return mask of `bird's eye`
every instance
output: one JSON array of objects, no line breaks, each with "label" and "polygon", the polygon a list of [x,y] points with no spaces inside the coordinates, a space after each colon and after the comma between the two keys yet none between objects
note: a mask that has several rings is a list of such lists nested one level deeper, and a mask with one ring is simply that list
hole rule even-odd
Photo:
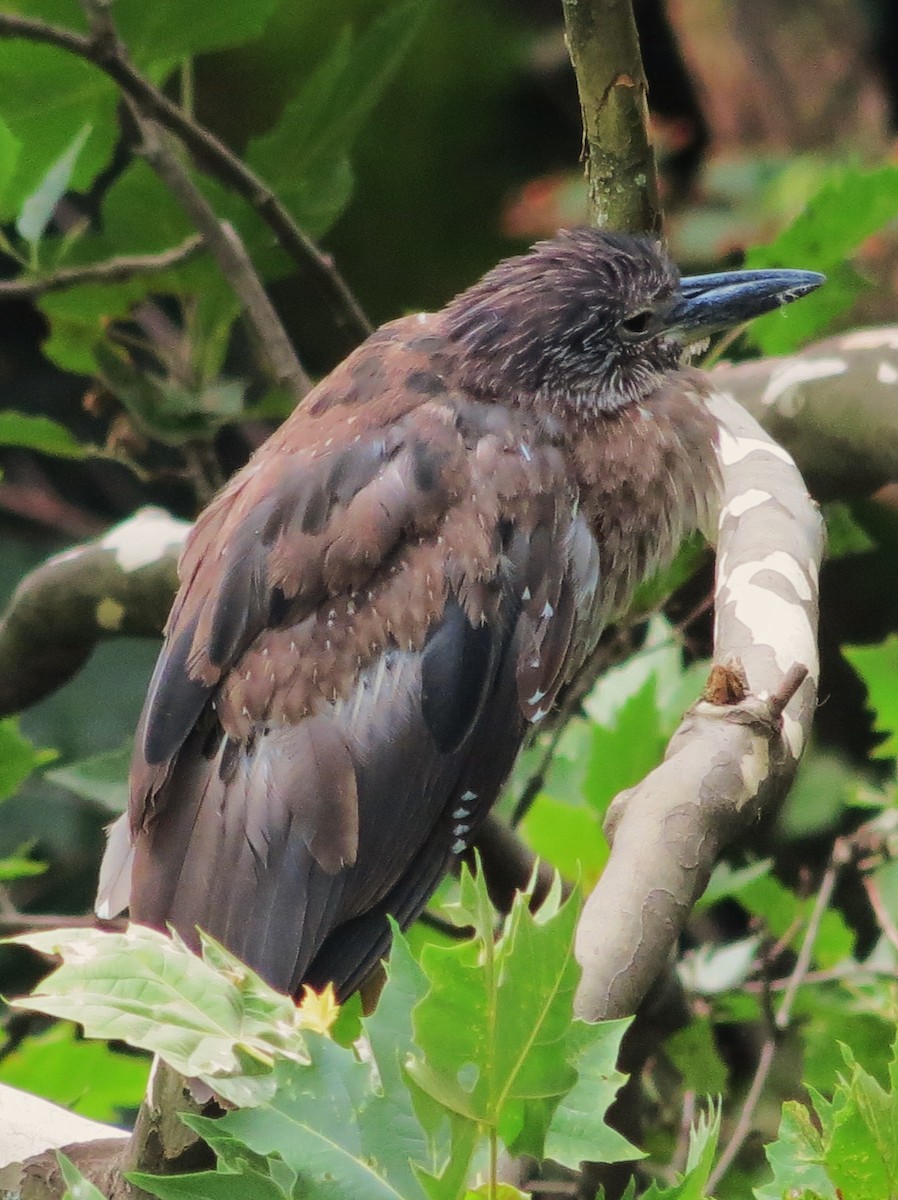
[{"label": "bird's eye", "polygon": [[654,313],[651,309],[645,309],[631,314],[620,322],[619,329],[623,337],[630,340],[638,339],[643,337],[650,332],[653,323]]}]

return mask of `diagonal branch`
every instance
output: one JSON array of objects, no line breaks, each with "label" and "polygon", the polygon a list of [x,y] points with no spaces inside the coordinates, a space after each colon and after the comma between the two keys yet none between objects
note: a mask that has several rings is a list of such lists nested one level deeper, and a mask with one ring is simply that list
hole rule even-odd
[{"label": "diagonal branch", "polygon": [[150,118],[177,136],[187,148],[203,171],[214,176],[244,198],[273,232],[279,244],[321,293],[339,327],[344,329],[353,341],[360,341],[370,333],[371,326],[354,296],[333,263],[297,225],[284,205],[259,176],[254,172],[217,137],[170,100],[135,68],[118,38],[95,30],[87,36],[18,14],[0,13],[0,37],[19,38],[57,47],[91,63],[106,74],[137,107],[144,117]]},{"label": "diagonal branch", "polygon": [[612,844],[610,859],[580,918],[576,950],[583,974],[575,1008],[584,1019],[594,1020],[634,1013],[665,963],[722,849],[776,807],[789,788],[812,723],[816,697],[817,573],[823,549],[822,521],[791,458],[731,399],[714,393],[707,404],[719,423],[719,460],[722,480],[716,596],[715,667],[708,696],[691,708],[671,741],[664,762],[635,787],[616,797],[605,825]]},{"label": "diagonal branch", "polygon": [[311,389],[311,381],[303,369],[280,319],[260,280],[236,231],[220,219],[191,178],[161,129],[132,106],[132,113],[142,139],[139,152],[163,181],[190,217],[238,298],[258,351],[275,382],[286,389],[298,401]]},{"label": "diagonal branch", "polygon": [[198,235],[191,235],[179,245],[161,253],[129,256],[118,256],[101,262],[60,269],[39,277],[0,281],[0,299],[34,298],[53,292],[84,284],[106,284],[124,281],[136,275],[160,273],[183,264],[194,256],[202,246],[204,240]]}]

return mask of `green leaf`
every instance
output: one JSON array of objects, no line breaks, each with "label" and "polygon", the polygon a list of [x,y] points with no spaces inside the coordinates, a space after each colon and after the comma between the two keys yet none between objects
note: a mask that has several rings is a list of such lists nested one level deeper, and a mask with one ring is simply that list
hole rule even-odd
[{"label": "green leaf", "polygon": [[545,1142],[544,1156],[574,1169],[584,1160],[608,1163],[633,1160],[644,1156],[605,1121],[607,1111],[627,1077],[616,1069],[622,1039],[631,1022],[629,1018],[590,1025],[575,1020],[568,1038],[568,1059],[577,1072],[577,1081],[568,1093],[562,1097],[552,1117]]},{"label": "green leaf", "polygon": [[657,684],[654,676],[649,676],[638,690],[625,701],[617,711],[613,725],[594,727],[584,789],[585,798],[601,816],[611,801],[622,789],[635,785],[661,761],[667,740],[662,730],[657,699]]},{"label": "green leaf", "polygon": [[219,427],[242,416],[245,385],[237,380],[221,380],[204,387],[188,388],[175,381],[151,374],[135,366],[124,352],[99,342],[93,349],[99,374],[106,385],[150,435],[167,444],[176,445],[199,438],[208,437]]},{"label": "green leaf", "polygon": [[844,263],[864,240],[898,215],[898,166],[886,165],[871,171],[849,166],[831,171],[819,190],[787,229],[768,245],[748,251],[745,265],[750,268],[795,267],[820,270],[828,275],[828,284],[793,308],[772,313],[751,323],[750,336],[766,355],[787,353],[806,341],[811,333],[819,333],[856,295],[861,281]]},{"label": "green leaf", "polygon": [[21,852],[0,858],[0,882],[4,883],[11,882],[18,879],[38,876],[46,872],[48,865],[44,862],[28,858]]},{"label": "green leaf", "polygon": [[146,1058],[114,1052],[104,1043],[76,1038],[74,1026],[60,1021],[44,1032],[28,1037],[0,1060],[0,1079],[3,1083],[29,1091],[95,1120],[113,1123],[120,1119],[122,1109],[138,1107],[143,1097],[150,1065]]},{"label": "green leaf", "polygon": [[352,181],[347,154],[418,31],[429,8],[428,0],[400,0],[370,24],[363,34],[352,40],[346,33],[286,107],[275,129],[249,143],[248,161],[277,190],[298,221],[312,234],[321,234],[334,222],[350,196]]},{"label": "green leaf", "polygon": [[0,204],[2,204],[5,193],[15,173],[21,151],[21,144],[4,121],[0,119]]},{"label": "green leaf", "polygon": [[64,426],[46,416],[34,416],[7,409],[0,411],[0,445],[24,447],[57,457],[84,458],[89,454],[88,448],[78,442]]},{"label": "green leaf", "polygon": [[711,1106],[710,1112],[700,1114],[690,1133],[689,1147],[685,1171],[674,1186],[665,1188],[654,1182],[643,1195],[643,1200],[702,1200],[706,1195],[707,1184],[713,1165],[719,1136],[721,1112],[719,1104]]},{"label": "green leaf", "polygon": [[[424,1200],[424,1192],[413,1180],[401,1190],[390,1177],[388,1165],[381,1161],[381,1147],[369,1145],[371,1105],[376,1099],[371,1066],[359,1061],[353,1053],[326,1038],[311,1033],[307,1035],[310,1064],[280,1061],[274,1069],[274,1093],[259,1107],[236,1111],[215,1122],[196,1117],[187,1122],[217,1149],[220,1138],[237,1139],[257,1155],[278,1156],[303,1179],[304,1196],[328,1195],[370,1200]],[[409,1166],[405,1162],[402,1174],[409,1177]]]},{"label": "green leaf", "polygon": [[62,1200],[105,1200],[103,1193],[93,1184],[83,1176],[76,1166],[60,1149],[55,1152],[58,1164],[66,1186]]},{"label": "green leaf", "polygon": [[55,757],[55,751],[37,750],[19,731],[18,718],[13,716],[0,720],[0,802],[12,796],[37,767]]},{"label": "green leaf", "polygon": [[876,713],[875,730],[888,735],[873,752],[873,756],[879,758],[892,758],[898,756],[898,635],[892,633],[885,641],[875,646],[843,646],[843,653],[850,664],[860,676],[867,689],[869,705]]},{"label": "green leaf", "polygon": [[145,927],[133,924],[122,934],[86,928],[26,934],[8,940],[62,958],[62,965],[44,979],[33,996],[12,1001],[14,1005],[79,1022],[89,1037],[123,1040],[136,1047],[157,1053],[178,1072],[205,1080],[218,1094],[235,1104],[257,1103],[275,1087],[270,1068],[277,1054],[301,1058],[304,1053],[300,1017],[292,999],[277,993],[215,941],[201,934],[203,957],[191,953],[175,935],[171,938]]},{"label": "green leaf", "polygon": [[17,233],[34,248],[41,240],[60,200],[69,187],[79,156],[92,130],[90,125],[83,125],[70,143],[52,164],[41,180],[36,190],[26,197],[16,222]]},{"label": "green leaf", "polygon": [[121,748],[96,755],[45,772],[45,778],[58,785],[66,788],[85,799],[96,802],[116,814],[124,811],[128,803],[128,778],[132,749],[130,742]]},{"label": "green leaf", "polygon": [[576,806],[541,792],[528,812],[520,828],[529,846],[541,859],[552,864],[566,879],[579,879],[584,890],[591,890],[608,859],[609,847],[594,811],[584,806]]},{"label": "green leaf", "polygon": [[684,1087],[700,1095],[722,1095],[726,1089],[728,1073],[718,1051],[714,1038],[712,1023],[707,1017],[694,1017],[690,1023],[667,1039],[665,1044],[667,1052],[683,1079]]},{"label": "green leaf", "polygon": [[[20,39],[0,40],[0,77],[3,81],[2,115],[11,133],[28,151],[19,155],[16,168],[1,199],[0,219],[7,221],[15,217],[26,198],[36,191],[52,164],[62,159],[85,128],[91,131],[84,141],[66,184],[73,190],[84,190],[109,160],[119,131],[115,117],[119,92],[114,84],[91,64],[53,47],[29,43]],[[77,15],[77,7],[71,4],[70,11]]]},{"label": "green leaf", "polygon": [[779,1200],[791,1194],[801,1198],[808,1194],[823,1200],[837,1200],[837,1193],[823,1163],[824,1151],[823,1139],[807,1109],[797,1101],[787,1101],[783,1106],[777,1139],[764,1149],[773,1174],[772,1181],[754,1190],[755,1200]]},{"label": "green leaf", "polygon": [[[432,986],[414,1012],[415,1040],[423,1057],[414,1057],[407,1067],[412,1078],[434,1105],[441,1106],[460,1131],[465,1122],[496,1132],[511,1152],[544,1156],[547,1132],[559,1154],[582,1159],[601,1145],[611,1156],[632,1157],[637,1153],[602,1126],[604,1111],[618,1087],[612,1057],[623,1027],[588,1026],[572,1020],[572,1000],[578,974],[571,950],[578,911],[573,899],[561,904],[557,886],[535,915],[529,912],[527,895],[518,895],[498,940],[494,941],[493,912],[483,880],[462,869],[459,903],[449,910],[457,924],[474,926],[474,940],[449,948],[426,946],[421,964]],[[550,1132],[553,1112],[559,1117],[554,1133]]]},{"label": "green leaf", "polygon": [[129,1172],[126,1177],[129,1181],[145,1191],[164,1200],[262,1200],[290,1200],[294,1194],[292,1189],[285,1190],[270,1175],[245,1162],[239,1171],[207,1171],[178,1176],[154,1176],[141,1172]]},{"label": "green leaf", "polygon": [[827,557],[831,560],[865,553],[875,548],[875,543],[854,517],[850,505],[843,502],[830,502],[821,506],[827,529]]},{"label": "green leaf", "polygon": [[136,62],[145,67],[155,64],[166,64],[199,54],[245,44],[260,35],[277,5],[277,0],[216,0],[215,4],[185,4],[178,0],[156,0],[151,4],[128,3],[116,5],[115,16],[119,33]]}]

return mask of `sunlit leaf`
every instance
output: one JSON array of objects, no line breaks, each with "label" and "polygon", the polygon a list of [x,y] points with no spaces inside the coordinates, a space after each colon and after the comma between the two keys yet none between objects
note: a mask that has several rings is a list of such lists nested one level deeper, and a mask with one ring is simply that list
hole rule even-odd
[{"label": "sunlit leaf", "polygon": [[892,633],[885,641],[875,646],[844,646],[843,652],[848,661],[859,674],[867,689],[869,703],[876,715],[875,729],[889,736],[872,752],[875,758],[890,758],[898,756],[898,635]]},{"label": "sunlit leaf", "polygon": [[73,1025],[58,1021],[46,1031],[28,1037],[0,1059],[0,1082],[27,1090],[92,1119],[108,1122],[120,1120],[122,1109],[138,1107],[143,1097],[150,1065],[148,1058],[114,1052],[103,1042],[76,1038]]},{"label": "sunlit leaf", "polygon": [[46,778],[86,799],[94,801],[114,813],[124,812],[128,802],[128,777],[132,748],[129,743],[119,749],[106,752],[44,772]]},{"label": "sunlit leaf", "polygon": [[78,158],[92,130],[88,124],[81,127],[70,143],[48,169],[36,189],[23,202],[16,224],[19,235],[34,246],[40,242],[52,218],[58,203],[69,187]]},{"label": "sunlit leaf", "polygon": [[28,448],[53,456],[69,458],[84,458],[89,452],[88,448],[78,442],[64,426],[47,417],[30,415],[7,409],[0,411],[0,445],[14,446]]}]

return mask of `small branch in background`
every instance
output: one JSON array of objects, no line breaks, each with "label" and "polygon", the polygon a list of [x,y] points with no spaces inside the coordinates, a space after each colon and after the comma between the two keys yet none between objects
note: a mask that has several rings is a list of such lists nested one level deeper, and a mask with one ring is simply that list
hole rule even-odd
[{"label": "small branch in background", "polygon": [[158,174],[199,230],[205,244],[240,301],[260,357],[273,381],[286,389],[299,401],[310,389],[311,381],[301,366],[284,328],[236,232],[226,222],[222,222],[196,185],[157,125],[145,118],[133,104],[131,110],[142,139],[139,151],[153,170]]},{"label": "small branch in background", "polygon": [[[538,908],[548,894],[554,880],[555,872],[551,865],[539,859],[508,825],[498,817],[491,815],[484,822],[477,835],[474,845],[480,856],[484,875],[491,900],[498,911],[504,913],[510,912],[516,892],[525,890],[529,885],[536,870],[536,879],[532,901],[533,908]],[[473,868],[473,855],[467,859]]]},{"label": "small branch in background", "polygon": [[69,268],[62,268],[44,276],[35,278],[0,281],[0,299],[36,298],[49,293],[84,284],[107,284],[120,282],[131,278],[136,275],[160,273],[181,265],[194,256],[203,245],[203,239],[197,234],[187,238],[178,246],[164,252],[153,254],[115,257],[104,262]]},{"label": "small branch in background", "polygon": [[661,234],[661,214],[655,156],[648,138],[647,87],[631,3],[596,4],[594,0],[563,0],[566,42],[576,75],[584,127],[591,220],[599,226],[623,232]]},{"label": "small branch in background", "polygon": [[0,621],[0,717],[22,710],[63,685],[82,666],[99,641],[118,636],[160,636],[177,586],[177,557],[190,526],[158,509],[146,508],[107,532],[102,538],[52,557],[21,581]]},{"label": "small branch in background", "polygon": [[781,1035],[789,1026],[794,1002],[800,986],[807,978],[815,943],[823,917],[829,906],[839,873],[850,860],[852,853],[850,839],[838,839],[834,845],[830,860],[820,884],[798,956],[779,1005],[769,1022],[768,1034],[761,1048],[752,1082],[741,1109],[735,1127],[710,1176],[707,1186],[709,1194],[713,1192],[734,1161],[751,1130],[754,1113],[761,1096],[772,1066]]},{"label": "small branch in background", "polygon": [[59,48],[91,63],[110,77],[143,114],[179,137],[199,166],[243,197],[273,232],[279,244],[321,294],[333,314],[336,323],[355,342],[363,340],[371,331],[370,323],[331,259],[297,226],[288,211],[266,184],[217,137],[177,106],[135,69],[118,38],[92,14],[92,34],[86,36],[17,14],[0,13],[0,37],[17,37]]}]

